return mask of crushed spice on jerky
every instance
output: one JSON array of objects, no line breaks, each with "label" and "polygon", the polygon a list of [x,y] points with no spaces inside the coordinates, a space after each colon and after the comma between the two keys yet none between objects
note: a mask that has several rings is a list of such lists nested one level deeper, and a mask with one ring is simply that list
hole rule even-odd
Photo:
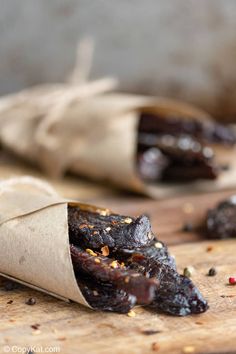
[{"label": "crushed spice on jerky", "polygon": [[166,245],[157,239],[152,232],[149,217],[142,215],[136,218],[110,213],[98,213],[82,210],[78,207],[68,205],[68,216],[70,247],[71,256],[77,282],[87,302],[95,309],[123,313],[129,313],[135,305],[139,304],[174,315],[183,316],[188,314],[205,312],[209,306],[191,280],[177,273],[174,259],[168,252]]}]

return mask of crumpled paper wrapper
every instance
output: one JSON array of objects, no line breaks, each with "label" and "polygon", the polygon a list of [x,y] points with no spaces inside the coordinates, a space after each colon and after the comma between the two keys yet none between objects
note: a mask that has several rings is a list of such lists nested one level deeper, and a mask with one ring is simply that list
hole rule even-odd
[{"label": "crumpled paper wrapper", "polygon": [[75,277],[69,249],[68,220],[68,215],[67,208],[68,204],[78,205],[83,209],[87,209],[99,212],[104,209],[99,208],[74,201],[61,198],[48,184],[32,177],[21,177],[0,182],[0,275],[16,281],[33,288],[65,300],[72,300],[89,307],[79,288]]},{"label": "crumpled paper wrapper", "polygon": [[225,153],[225,149],[217,148],[216,159],[230,164],[230,170],[221,173],[217,181],[207,181],[201,180],[187,184],[158,182],[154,185],[145,182],[139,178],[136,163],[137,137],[140,112],[148,111],[159,114],[175,114],[180,116],[184,119],[211,120],[210,116],[204,112],[181,102],[164,98],[156,98],[122,94],[105,93],[111,89],[111,82],[105,79],[97,82],[87,83],[78,86],[69,84],[39,86],[4,98],[0,100],[0,140],[5,148],[39,166],[50,175],[56,177],[61,176],[67,171],[93,179],[111,182],[123,188],[146,194],[155,198],[162,198],[188,192],[201,192],[212,191],[234,187],[236,183],[236,171],[235,150],[231,147]]}]

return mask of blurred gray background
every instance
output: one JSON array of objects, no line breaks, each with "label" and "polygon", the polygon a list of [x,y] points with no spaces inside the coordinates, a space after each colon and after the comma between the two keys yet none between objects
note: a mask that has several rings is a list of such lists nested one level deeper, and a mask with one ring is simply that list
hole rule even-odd
[{"label": "blurred gray background", "polygon": [[145,93],[152,93],[180,98],[196,103],[217,115],[228,117],[236,117],[236,0],[128,0],[23,0],[0,0],[0,94],[6,94],[38,83],[63,81],[74,65],[77,42],[85,36],[91,36],[95,42],[95,49],[91,77],[95,78],[107,75],[116,75],[119,79],[123,90]]}]

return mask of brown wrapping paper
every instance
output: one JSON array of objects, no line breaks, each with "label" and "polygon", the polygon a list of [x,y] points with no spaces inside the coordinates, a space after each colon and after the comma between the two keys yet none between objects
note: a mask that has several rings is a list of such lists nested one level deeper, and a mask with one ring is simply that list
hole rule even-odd
[{"label": "brown wrapping paper", "polygon": [[211,120],[211,117],[204,112],[186,104],[176,101],[163,98],[151,98],[133,95],[111,94],[94,94],[87,83],[87,90],[64,85],[57,87],[50,85],[29,90],[0,101],[0,139],[6,148],[39,165],[48,173],[58,177],[68,170],[81,175],[98,180],[106,180],[124,188],[143,193],[158,198],[162,198],[188,192],[211,191],[234,187],[236,183],[236,172],[235,149],[230,148],[225,155],[219,148],[217,152],[217,159],[228,157],[231,167],[230,171],[222,172],[219,178],[215,181],[198,181],[187,184],[170,184],[158,183],[154,185],[147,184],[140,179],[137,172],[136,161],[137,128],[141,111],[149,111],[158,113],[177,114],[186,119]]},{"label": "brown wrapping paper", "polygon": [[49,186],[39,180],[28,177],[23,177],[15,179],[11,179],[4,182],[0,183],[0,274],[6,277],[14,280],[36,289],[66,300],[70,299],[87,306],[89,306],[81,293],[76,281],[70,256],[68,231],[67,208],[68,203],[76,204],[83,208],[100,211],[101,209],[74,201],[64,199],[53,192]]}]

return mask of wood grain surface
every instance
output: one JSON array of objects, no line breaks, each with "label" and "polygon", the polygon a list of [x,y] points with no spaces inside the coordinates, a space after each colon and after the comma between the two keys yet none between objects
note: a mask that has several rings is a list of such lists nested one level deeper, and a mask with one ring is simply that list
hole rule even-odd
[{"label": "wood grain surface", "polygon": [[[213,206],[224,197],[230,195],[233,191],[171,199],[159,202],[132,196],[126,197],[100,193],[91,195],[84,190],[85,199],[92,199],[98,203],[121,213],[135,215],[142,213],[149,214],[152,220],[153,228],[162,240],[172,245],[169,250],[175,255],[179,271],[182,272],[183,268],[190,265],[194,267],[193,279],[209,302],[210,308],[205,314],[182,318],[169,316],[138,307],[135,310],[136,316],[131,318],[126,315],[107,313],[95,312],[74,303],[67,303],[24,287],[10,291],[6,291],[3,282],[0,288],[0,353],[17,351],[23,352],[23,348],[35,347],[35,352],[40,349],[44,352],[50,348],[68,354],[76,353],[83,354],[113,354],[175,353],[204,353],[208,354],[225,353],[236,353],[236,286],[227,285],[228,276],[236,274],[236,240],[220,241],[204,241],[204,234],[199,231],[207,209]],[[194,227],[193,232],[182,232],[184,222],[191,222]],[[208,269],[213,266],[217,267],[217,274],[214,278],[207,276]],[[31,297],[36,298],[36,305],[30,306],[25,303]],[[157,332],[150,335],[150,330]],[[60,184],[55,187],[61,189]]]}]

